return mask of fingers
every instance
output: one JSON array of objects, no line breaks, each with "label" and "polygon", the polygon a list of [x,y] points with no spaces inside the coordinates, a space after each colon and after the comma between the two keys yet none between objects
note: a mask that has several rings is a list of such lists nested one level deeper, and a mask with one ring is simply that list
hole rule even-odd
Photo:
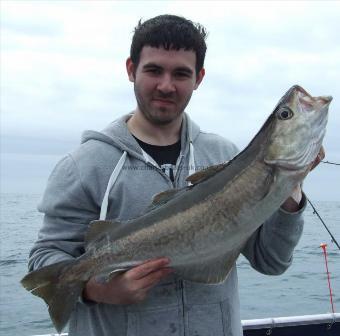
[{"label": "fingers", "polygon": [[128,285],[131,296],[134,302],[139,302],[145,299],[149,290],[155,286],[164,278],[171,274],[174,270],[168,267],[164,267],[169,264],[170,260],[167,258],[162,258],[154,260],[148,261],[143,264],[132,269],[124,274],[125,280]]},{"label": "fingers", "polygon": [[325,157],[325,151],[323,146],[322,145],[319,152],[321,153],[322,159]]},{"label": "fingers", "polygon": [[160,258],[154,260],[148,261],[139,266],[137,266],[126,272],[125,275],[126,279],[131,280],[138,280],[143,278],[148,275],[148,274],[165,267],[171,262],[168,258]]},{"label": "fingers", "polygon": [[161,280],[163,278],[167,276],[171,273],[173,272],[173,270],[169,268],[164,268],[164,269],[150,273],[148,275],[141,279],[135,281],[134,297],[134,301],[135,303],[143,301],[147,296],[149,291],[150,290],[158,284]]},{"label": "fingers", "polygon": [[102,302],[112,304],[128,304],[140,302],[145,299],[150,289],[156,285],[163,278],[169,275],[173,270],[165,266],[169,265],[170,261],[168,258],[158,258],[160,259],[150,260],[123,273],[117,274],[106,283],[96,285],[100,287],[103,294],[98,302]]},{"label": "fingers", "polygon": [[325,156],[325,152],[323,146],[321,146],[320,150],[316,158],[312,164],[310,170],[312,170],[323,160]]},{"label": "fingers", "polygon": [[148,275],[141,279],[137,282],[139,288],[147,291],[156,285],[164,278],[171,274],[174,270],[170,268],[165,268],[160,270],[159,270],[148,274]]}]

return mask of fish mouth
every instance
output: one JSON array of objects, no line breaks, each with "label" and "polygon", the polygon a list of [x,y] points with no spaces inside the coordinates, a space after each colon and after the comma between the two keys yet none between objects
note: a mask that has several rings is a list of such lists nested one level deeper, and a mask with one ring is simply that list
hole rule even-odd
[{"label": "fish mouth", "polygon": [[320,110],[328,107],[331,102],[333,98],[332,96],[320,96],[314,97],[308,93],[305,89],[298,85],[294,85],[286,94],[281,100],[291,105],[297,97],[301,110],[307,111],[311,111],[316,109]]},{"label": "fish mouth", "polygon": [[298,92],[297,95],[298,99],[301,109],[308,112],[314,110],[321,110],[327,107],[333,99],[332,96],[326,96],[312,97],[308,95],[303,94],[302,92]]}]

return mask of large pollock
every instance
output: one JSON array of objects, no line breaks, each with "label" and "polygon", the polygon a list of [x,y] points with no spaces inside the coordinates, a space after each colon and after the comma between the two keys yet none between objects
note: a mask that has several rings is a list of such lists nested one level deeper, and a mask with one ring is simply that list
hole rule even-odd
[{"label": "large pollock", "polygon": [[86,253],[79,258],[47,266],[27,274],[21,281],[22,285],[33,294],[43,298],[48,305],[51,318],[58,332],[64,328],[86,283],[92,276],[99,275],[109,276],[114,271],[123,271],[141,263],[145,260],[163,256],[169,257],[171,261],[170,265],[183,279],[205,283],[217,283],[223,281],[228,275],[247,240],[258,227],[277,210],[307,174],[321,147],[327,123],[328,107],[333,97],[328,96],[313,97],[299,86],[293,86],[282,98],[259,132],[244,150],[229,162],[207,168],[188,177],[192,185],[179,190],[171,190],[160,194],[155,197],[149,211],[140,217],[123,223],[112,221],[95,221],[90,224],[86,239]]}]

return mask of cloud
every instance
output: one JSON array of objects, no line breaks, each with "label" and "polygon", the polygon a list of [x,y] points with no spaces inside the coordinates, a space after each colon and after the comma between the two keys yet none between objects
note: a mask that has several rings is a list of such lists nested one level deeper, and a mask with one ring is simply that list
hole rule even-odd
[{"label": "cloud", "polygon": [[[76,144],[82,131],[89,128],[100,129],[117,117],[132,110],[136,106],[132,86],[128,81],[125,70],[125,60],[129,53],[133,29],[140,18],[144,20],[156,15],[167,13],[179,14],[204,24],[209,32],[206,64],[206,76],[201,86],[194,94],[188,108],[190,115],[205,130],[223,135],[231,139],[242,149],[255,134],[286,90],[292,85],[300,84],[314,95],[334,95],[330,110],[329,124],[325,141],[329,158],[339,159],[338,154],[340,115],[334,111],[339,110],[340,45],[335,43],[340,26],[337,15],[340,8],[340,3],[332,1],[313,2],[223,1],[158,1],[148,2],[140,1],[120,2],[98,1],[39,2],[35,1],[15,1],[2,3],[1,78],[1,131],[12,145],[8,147],[16,153],[37,153],[37,141],[27,139],[45,139],[54,154],[58,144],[61,153],[66,147],[58,142],[60,138]],[[22,141],[12,140],[22,137]],[[24,140],[28,145],[22,146]]]}]

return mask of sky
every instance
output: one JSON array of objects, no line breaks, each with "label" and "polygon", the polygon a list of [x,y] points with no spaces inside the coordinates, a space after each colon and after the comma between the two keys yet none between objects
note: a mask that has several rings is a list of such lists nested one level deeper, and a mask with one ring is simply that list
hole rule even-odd
[{"label": "sky", "polygon": [[[314,96],[332,95],[327,132],[324,142],[327,161],[340,162],[340,80],[340,49],[339,30],[340,2],[334,1],[124,1],[17,1],[1,0],[1,7],[1,170],[1,192],[43,193],[48,176],[56,162],[64,155],[77,147],[82,132],[87,129],[99,130],[118,117],[133,110],[136,106],[132,84],[128,80],[124,64],[128,56],[133,30],[139,19],[145,20],[160,14],[174,14],[186,17],[205,26],[209,33],[207,41],[208,49],[205,63],[206,75],[199,89],[195,92],[186,110],[203,130],[219,134],[233,141],[240,149],[244,148],[260,128],[283,94],[294,84],[299,84]],[[304,188],[311,200],[340,200],[340,166],[322,164],[307,177]]]}]

